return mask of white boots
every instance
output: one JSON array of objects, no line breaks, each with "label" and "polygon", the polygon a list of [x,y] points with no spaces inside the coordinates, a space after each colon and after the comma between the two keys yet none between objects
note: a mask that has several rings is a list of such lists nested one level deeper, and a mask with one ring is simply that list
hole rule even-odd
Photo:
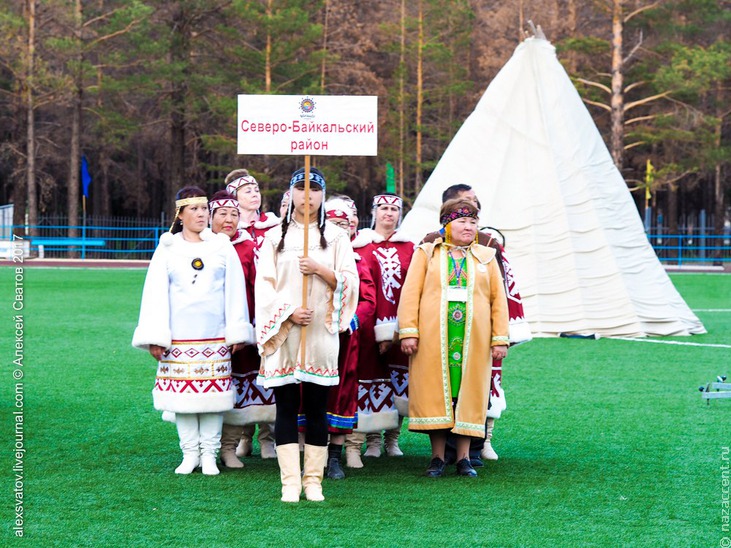
[{"label": "white boots", "polygon": [[277,457],[274,434],[273,429],[273,425],[268,423],[259,423],[259,429],[258,440],[259,442],[262,459],[273,459]]},{"label": "white boots", "polygon": [[375,433],[370,433],[366,434],[366,450],[364,454],[365,457],[373,458],[377,458],[381,456],[381,446],[382,440],[380,431]]},{"label": "white boots", "polygon": [[322,491],[322,482],[327,461],[328,451],[328,446],[317,446],[306,444],[304,450],[304,471],[302,483],[307,500],[312,501],[324,501],[324,497]]},{"label": "white boots", "polygon": [[237,458],[236,450],[242,431],[242,427],[237,425],[223,424],[222,430],[221,443],[220,458],[223,465],[228,468],[237,469],[243,468],[244,464]]},{"label": "white boots", "polygon": [[494,450],[491,445],[491,440],[495,422],[495,418],[488,418],[486,424],[486,437],[484,445],[481,454],[482,459],[487,460],[498,460],[498,455]]},{"label": "white boots", "polygon": [[279,465],[281,482],[282,486],[281,493],[281,502],[298,502],[302,489],[302,480],[300,462],[300,453],[298,444],[293,443],[279,446],[277,452],[277,457]]},{"label": "white boots", "polygon": [[363,463],[361,457],[361,448],[366,439],[366,435],[359,432],[352,432],[351,434],[347,434],[345,440],[345,448],[346,466],[350,468],[363,468]]},{"label": "white boots", "polygon": [[386,430],[384,436],[386,455],[390,457],[402,457],[403,453],[399,447],[398,442],[404,417],[400,416],[399,419],[399,423],[398,427],[390,430]]},{"label": "white boots", "polygon": [[223,413],[202,413],[198,415],[199,419],[199,441],[201,456],[201,461],[202,473],[205,475],[219,475],[219,470],[216,463],[216,455],[221,445],[223,418]]},{"label": "white boots", "polygon": [[218,413],[184,414],[177,413],[176,421],[180,442],[180,446],[183,453],[183,461],[175,470],[175,474],[190,474],[200,465],[204,475],[218,475],[219,471],[216,464],[216,453],[221,446],[222,425],[223,415]]},{"label": "white boots", "polygon": [[324,497],[322,493],[322,483],[328,452],[327,446],[320,447],[306,444],[304,450],[304,473],[301,474],[299,445],[295,443],[282,445],[277,447],[277,457],[280,469],[280,475],[282,486],[281,502],[297,503],[303,488],[308,501],[323,501]]},{"label": "white boots", "polygon": [[199,431],[199,423],[197,414],[176,414],[176,424],[179,437],[180,445],[183,455],[183,461],[175,470],[175,474],[191,474],[200,464]]},{"label": "white boots", "polygon": [[[261,459],[273,459],[277,457],[273,428],[273,424],[267,423],[259,423],[259,429],[258,440],[260,445],[261,455]],[[234,454],[238,457],[248,457],[252,455],[253,449],[253,438],[256,428],[255,424],[241,426],[242,432],[241,437]]]},{"label": "white boots", "polygon": [[401,426],[403,421],[403,417],[399,417],[399,426],[395,428],[385,431],[383,440],[380,432],[376,433],[370,433],[366,434],[366,450],[363,456],[376,458],[381,456],[382,442],[384,441],[386,455],[390,457],[400,457],[404,455],[399,447],[398,442],[401,431]]}]

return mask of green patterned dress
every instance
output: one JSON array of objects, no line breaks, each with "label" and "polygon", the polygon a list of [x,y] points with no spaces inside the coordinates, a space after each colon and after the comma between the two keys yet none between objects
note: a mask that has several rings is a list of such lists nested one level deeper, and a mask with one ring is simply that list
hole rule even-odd
[{"label": "green patterned dress", "polygon": [[[448,346],[448,361],[451,392],[452,399],[458,397],[462,375],[463,351],[467,302],[449,300],[448,305],[447,330]],[[449,275],[448,286],[467,288],[467,263],[466,256],[456,262],[450,251],[449,256]]]}]

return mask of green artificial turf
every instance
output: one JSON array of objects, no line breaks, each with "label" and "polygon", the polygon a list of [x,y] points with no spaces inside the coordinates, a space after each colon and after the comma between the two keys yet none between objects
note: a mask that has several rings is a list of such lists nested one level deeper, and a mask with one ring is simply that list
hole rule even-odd
[{"label": "green artificial turf", "polygon": [[[428,436],[404,432],[400,441],[406,457],[370,459],[362,470],[346,470],[346,481],[325,481],[325,503],[281,504],[277,461],[248,458],[244,470],[226,471],[215,477],[174,475],[180,457],[174,425],[162,422],[150,399],[156,364],[150,356],[130,346],[144,278],[143,270],[49,269],[30,267],[23,269],[23,311],[14,311],[14,269],[0,268],[0,293],[5,313],[0,336],[3,352],[0,408],[4,435],[0,460],[2,468],[2,546],[14,541],[16,465],[13,430],[16,382],[12,379],[16,314],[23,314],[23,489],[23,531],[28,545],[82,546],[720,546],[731,533],[724,532],[724,488],[722,468],[730,439],[731,400],[703,401],[697,387],[730,372],[731,348],[659,344],[617,340],[539,339],[511,350],[503,368],[508,408],[496,425],[493,441],[501,459],[480,470],[476,480],[449,476],[435,481],[421,476],[430,456]],[[671,278],[710,332],[706,335],[661,339],[712,345],[731,345],[731,276],[718,274],[677,274]]]}]

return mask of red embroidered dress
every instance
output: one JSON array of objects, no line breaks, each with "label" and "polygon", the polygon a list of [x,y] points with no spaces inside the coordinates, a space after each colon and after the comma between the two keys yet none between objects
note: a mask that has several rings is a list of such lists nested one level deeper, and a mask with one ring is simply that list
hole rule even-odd
[{"label": "red embroidered dress", "polygon": [[358,432],[376,432],[398,426],[398,415],[408,415],[408,358],[401,352],[398,343],[385,354],[379,354],[378,343],[392,340],[397,329],[397,310],[402,288],[414,250],[414,244],[396,232],[387,240],[372,229],[365,229],[359,232],[353,243],[353,248],[367,266],[376,284],[376,308],[374,326],[361,334],[359,356],[360,364],[358,424]]}]

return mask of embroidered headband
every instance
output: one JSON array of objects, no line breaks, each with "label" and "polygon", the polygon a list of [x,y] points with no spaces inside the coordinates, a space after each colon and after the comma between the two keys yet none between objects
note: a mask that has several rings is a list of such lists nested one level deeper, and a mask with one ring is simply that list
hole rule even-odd
[{"label": "embroidered headband", "polygon": [[[309,181],[319,186],[322,191],[322,198],[323,202],[320,208],[320,213],[319,226],[324,226],[325,220],[325,197],[326,185],[325,180],[320,171],[315,168],[311,168],[309,174]],[[290,190],[295,185],[305,181],[305,172],[304,168],[301,168],[296,171],[293,174],[290,181]],[[293,200],[289,200],[287,215],[287,222],[291,221],[294,205]]]},{"label": "embroidered headband", "polygon": [[258,185],[257,181],[254,177],[250,175],[246,175],[238,178],[226,185],[226,189],[228,193],[235,196],[238,189],[243,186],[248,185]]},{"label": "embroidered headband", "polygon": [[403,208],[403,200],[399,196],[391,195],[378,195],[373,198],[373,207],[376,208],[381,205],[393,205],[401,209]]},{"label": "embroidered headband", "polygon": [[209,202],[209,210],[212,216],[216,209],[224,207],[239,208],[239,204],[237,200],[232,198],[225,198],[223,199],[213,200]]},{"label": "embroidered headband", "polygon": [[325,204],[327,218],[332,218],[349,219],[356,214],[355,213],[351,204],[350,201],[343,198],[338,197],[328,200]]},{"label": "embroidered headband", "polygon": [[203,196],[193,197],[176,200],[175,205],[178,210],[185,206],[190,205],[202,204],[207,205],[208,201],[207,197]]},{"label": "embroidered headband", "polygon": [[355,203],[352,199],[343,199],[343,201],[347,204],[351,211],[352,215],[357,216],[357,207]]},{"label": "embroidered headband", "polygon": [[[309,176],[310,183],[314,183],[321,187],[324,191],[326,186],[325,179],[318,173],[311,170]],[[304,181],[304,170],[302,169],[295,172],[292,177],[290,181],[290,188],[296,184]]]},{"label": "embroidered headband", "polygon": [[459,218],[469,217],[471,218],[478,219],[478,213],[471,210],[465,207],[460,207],[447,214],[440,216],[440,222],[442,226],[445,226],[451,222]]},{"label": "embroidered headband", "polygon": [[180,210],[184,207],[188,205],[208,205],[208,200],[206,196],[198,196],[196,197],[192,197],[176,200],[175,203],[176,209],[175,214],[173,217],[173,222],[168,232],[172,232],[176,222],[179,218]]},{"label": "embroidered headband", "polygon": [[326,213],[326,219],[333,219],[349,221],[349,215],[345,211],[338,209],[328,209]]}]

